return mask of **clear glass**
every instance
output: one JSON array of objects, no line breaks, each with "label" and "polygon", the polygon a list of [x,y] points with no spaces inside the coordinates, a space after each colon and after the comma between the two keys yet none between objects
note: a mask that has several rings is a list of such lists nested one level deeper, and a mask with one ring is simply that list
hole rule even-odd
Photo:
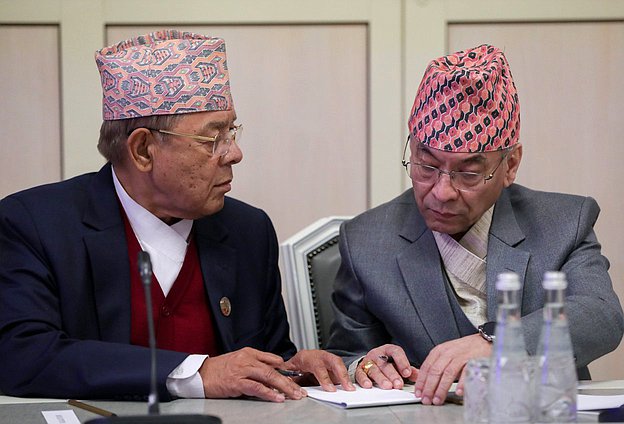
[{"label": "clear glass", "polygon": [[402,165],[404,166],[408,176],[414,181],[421,184],[435,184],[444,174],[449,176],[452,185],[456,190],[463,191],[474,191],[478,190],[485,185],[487,181],[491,180],[496,172],[511,150],[512,149],[505,150],[498,163],[491,172],[485,174],[465,171],[443,170],[437,167],[416,161],[406,161],[406,155],[409,145],[410,137],[408,137],[403,154]]},{"label": "clear glass", "polygon": [[543,311],[544,321],[537,353],[538,362],[537,366],[534,391],[534,400],[536,407],[534,421],[540,423],[556,423],[577,422],[577,378],[576,369],[565,309],[565,288],[546,290],[546,298]]},{"label": "clear glass", "polygon": [[471,172],[455,171],[446,171],[430,165],[418,163],[407,162],[405,165],[408,176],[416,182],[428,184],[432,184],[438,181],[442,174],[448,175],[451,180],[453,187],[459,190],[466,191],[470,191],[475,190],[484,185],[488,179],[486,175]]},{"label": "clear glass", "polygon": [[530,377],[530,362],[526,351],[521,321],[519,305],[519,289],[512,290],[497,290],[499,301],[497,315],[497,322],[490,365],[489,396],[489,423],[530,423],[532,414],[531,408]]},{"label": "clear glass", "polygon": [[464,421],[468,423],[487,423],[489,411],[488,408],[488,387],[490,358],[475,358],[468,361],[466,368],[466,372],[464,384]]},{"label": "clear glass", "polygon": [[216,136],[211,137],[198,135],[194,134],[180,133],[167,130],[148,128],[147,129],[161,133],[174,136],[191,138],[201,143],[206,145],[211,152],[211,155],[224,156],[229,152],[232,142],[239,142],[242,132],[242,124],[240,124],[231,128],[227,131],[220,133]]}]

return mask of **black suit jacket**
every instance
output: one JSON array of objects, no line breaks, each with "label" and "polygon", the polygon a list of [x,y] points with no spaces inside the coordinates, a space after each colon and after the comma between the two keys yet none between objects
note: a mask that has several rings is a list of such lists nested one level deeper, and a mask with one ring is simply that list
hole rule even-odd
[{"label": "black suit jacket", "polygon": [[[8,395],[27,396],[135,399],[149,393],[150,358],[148,348],[130,345],[130,272],[125,235],[120,206],[114,188],[109,164],[96,173],[86,174],[63,182],[34,188],[7,197],[0,202],[0,390]],[[194,221],[194,231],[205,285],[223,351],[230,352],[247,346],[281,355],[286,359],[296,352],[290,340],[277,263],[278,251],[276,236],[270,220],[264,212],[234,199],[226,198],[224,207],[219,213]],[[186,353],[158,350],[158,386],[161,398],[169,399],[166,387],[166,376],[186,358]],[[219,302],[222,297],[230,298],[232,314],[226,318],[220,311]]]}]

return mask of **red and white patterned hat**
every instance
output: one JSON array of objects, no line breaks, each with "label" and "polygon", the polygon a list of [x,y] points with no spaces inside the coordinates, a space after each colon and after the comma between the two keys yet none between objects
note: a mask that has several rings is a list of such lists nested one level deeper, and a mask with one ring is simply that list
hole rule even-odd
[{"label": "red and white patterned hat", "polygon": [[208,37],[202,35],[174,30],[163,30],[130,39],[97,51],[95,57],[100,74],[103,91],[103,120],[114,120],[148,116],[197,112],[229,110],[233,108],[226,59],[225,43],[223,39]]},{"label": "red and white patterned hat", "polygon": [[431,61],[426,70],[417,92],[416,97],[408,122],[409,131],[412,138],[432,148],[448,151],[469,153],[495,151],[508,148],[518,143],[520,128],[520,117],[518,96],[508,63],[502,51],[494,46],[484,44],[480,46],[448,55]]}]

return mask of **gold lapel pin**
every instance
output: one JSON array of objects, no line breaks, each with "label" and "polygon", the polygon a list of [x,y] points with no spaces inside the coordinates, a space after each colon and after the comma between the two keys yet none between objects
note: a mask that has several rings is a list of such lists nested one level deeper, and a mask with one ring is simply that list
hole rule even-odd
[{"label": "gold lapel pin", "polygon": [[221,312],[225,317],[228,317],[231,313],[232,308],[231,305],[229,298],[224,296],[220,299],[219,303]]}]

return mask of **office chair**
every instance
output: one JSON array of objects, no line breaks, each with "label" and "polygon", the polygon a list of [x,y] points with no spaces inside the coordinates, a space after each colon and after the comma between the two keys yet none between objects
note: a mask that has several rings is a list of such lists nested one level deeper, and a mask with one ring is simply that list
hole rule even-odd
[{"label": "office chair", "polygon": [[283,294],[291,330],[291,337],[298,349],[318,349],[323,347],[329,337],[329,329],[334,317],[331,306],[330,297],[333,290],[333,283],[340,264],[340,256],[338,247],[339,229],[341,223],[351,218],[346,216],[332,216],[317,221],[291,237],[280,245],[280,264],[283,276]]}]

